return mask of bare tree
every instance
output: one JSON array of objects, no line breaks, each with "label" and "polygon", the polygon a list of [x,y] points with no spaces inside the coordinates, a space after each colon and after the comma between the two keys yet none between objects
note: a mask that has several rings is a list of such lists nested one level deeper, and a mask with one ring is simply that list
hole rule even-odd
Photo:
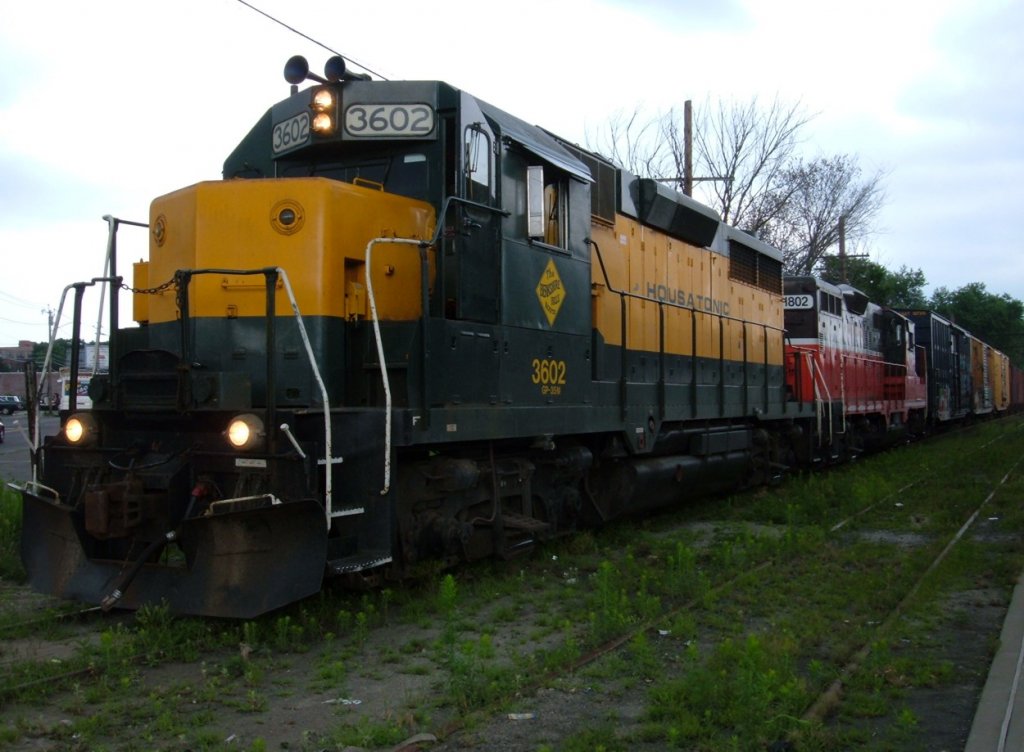
[{"label": "bare tree", "polygon": [[[694,171],[701,186],[699,192],[708,203],[719,211],[724,221],[757,234],[779,212],[785,201],[777,189],[779,180],[800,142],[800,131],[810,120],[799,103],[786,105],[776,98],[767,108],[763,108],[756,97],[745,104],[719,102],[715,107],[708,100],[703,107],[697,109],[693,131]],[[671,154],[678,185],[682,185],[684,144],[682,115],[673,108],[662,119],[661,132]]]},{"label": "bare tree", "polygon": [[843,220],[846,242],[852,245],[864,240],[873,231],[873,224],[884,202],[881,171],[863,180],[855,156],[838,155],[831,157],[820,157],[805,163],[797,162],[787,167],[779,178],[776,189],[784,199],[784,208],[764,226],[762,233],[764,239],[784,251],[784,268],[790,273],[809,274],[814,271],[830,248],[838,245],[840,237],[840,220]]},{"label": "bare tree", "polygon": [[[697,181],[701,183],[700,197],[720,213],[724,221],[756,233],[781,210],[778,182],[799,144],[799,132],[810,120],[799,103],[786,106],[776,98],[766,110],[755,97],[745,104],[719,103],[715,107],[708,101],[696,111],[694,126],[694,169]],[[681,190],[684,182],[684,117],[682,109],[673,108],[658,116],[645,120],[638,109],[628,114],[616,113],[596,136],[587,135],[588,147],[603,154],[638,175],[661,179]]]},{"label": "bare tree", "polygon": [[595,133],[586,133],[587,148],[602,154],[615,163],[635,174],[644,177],[657,177],[662,175],[666,165],[670,163],[667,145],[660,136],[661,118],[644,119],[639,109],[635,109],[630,113],[619,110]]},{"label": "bare tree", "polygon": [[[867,238],[884,200],[881,172],[864,180],[855,158],[847,155],[818,158],[805,163],[797,155],[803,128],[812,120],[799,103],[786,105],[777,98],[765,109],[755,97],[745,104],[706,102],[696,113],[693,131],[694,168],[698,197],[717,210],[725,222],[755,234],[784,252],[786,272],[810,273],[839,238],[839,219],[844,216],[846,238],[852,245]],[[610,120],[596,138],[586,138],[590,146],[640,176],[656,178],[683,190],[685,152],[683,111],[674,108],[659,116],[645,120],[638,109],[627,115],[620,112]]]}]

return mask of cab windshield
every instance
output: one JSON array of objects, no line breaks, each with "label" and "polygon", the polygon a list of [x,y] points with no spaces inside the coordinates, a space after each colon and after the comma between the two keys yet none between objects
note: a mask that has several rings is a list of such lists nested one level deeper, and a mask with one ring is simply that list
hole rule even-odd
[{"label": "cab windshield", "polygon": [[426,150],[420,144],[397,148],[393,145],[377,148],[367,148],[367,144],[363,143],[353,147],[349,155],[333,153],[330,158],[279,164],[278,173],[279,177],[323,177],[366,187],[380,189],[387,192],[425,201],[430,200],[430,161]]}]

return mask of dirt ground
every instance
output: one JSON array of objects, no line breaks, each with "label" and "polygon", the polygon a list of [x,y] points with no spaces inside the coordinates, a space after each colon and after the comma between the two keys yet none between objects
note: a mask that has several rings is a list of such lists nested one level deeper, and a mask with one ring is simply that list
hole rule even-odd
[{"label": "dirt ground", "polygon": [[[0,738],[0,750],[157,749],[320,750],[355,749],[520,752],[563,749],[563,743],[587,730],[592,740],[607,739],[606,749],[662,749],[664,743],[642,741],[650,681],[632,672],[617,672],[615,661],[623,658],[618,650],[569,675],[556,676],[487,711],[467,717],[435,707],[433,700],[451,678],[430,654],[440,635],[438,626],[424,619],[412,624],[399,620],[371,629],[357,655],[348,655],[337,677],[328,670],[337,657],[330,641],[299,652],[255,651],[243,644],[189,661],[139,667],[131,677],[110,677],[112,687],[129,686],[100,711],[86,681],[39,701],[0,705],[0,722],[19,733]],[[1005,612],[1008,593],[992,587],[955,593],[927,646],[913,646],[953,665],[953,679],[933,687],[909,688],[905,697],[918,722],[894,745],[890,720],[850,719],[839,708],[828,724],[857,724],[865,740],[862,749],[951,751],[963,749]],[[0,669],[21,660],[65,662],[84,643],[98,639],[95,621],[61,627],[53,636],[27,636],[0,642]],[[654,630],[648,635],[659,666],[668,674],[686,661],[686,643]],[[3,587],[3,608],[31,614],[46,600],[27,594],[23,587]],[[74,730],[91,711],[121,718],[106,731],[77,737]],[[495,641],[531,648],[531,637],[517,625],[505,625],[495,632]],[[334,732],[342,723],[367,729],[364,745],[340,745]],[[375,740],[371,730],[383,725],[406,730],[403,743]],[[164,707],[174,718],[164,724],[169,734],[161,737],[161,723],[145,717],[160,713],[153,706]],[[776,749],[801,749],[801,743],[780,742]],[[199,726],[207,729],[198,740],[188,729]],[[501,598],[491,608],[502,608]]]}]

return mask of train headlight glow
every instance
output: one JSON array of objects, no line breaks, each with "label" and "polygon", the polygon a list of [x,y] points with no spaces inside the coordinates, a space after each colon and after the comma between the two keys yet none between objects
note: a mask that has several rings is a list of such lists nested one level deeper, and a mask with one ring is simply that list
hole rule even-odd
[{"label": "train headlight glow", "polygon": [[75,413],[66,420],[63,431],[65,438],[69,443],[75,446],[90,446],[96,442],[98,434],[97,425],[91,414],[85,413]]},{"label": "train headlight glow", "polygon": [[334,122],[332,117],[326,113],[320,112],[313,117],[312,124],[312,130],[316,133],[322,135],[328,135],[334,132]]},{"label": "train headlight glow", "polygon": [[330,89],[324,88],[318,90],[314,93],[312,103],[313,109],[319,112],[323,112],[332,108],[335,103],[334,93]]},{"label": "train headlight glow", "polygon": [[252,450],[262,446],[265,434],[263,421],[258,416],[251,414],[243,414],[232,419],[225,433],[227,440],[237,450]]}]

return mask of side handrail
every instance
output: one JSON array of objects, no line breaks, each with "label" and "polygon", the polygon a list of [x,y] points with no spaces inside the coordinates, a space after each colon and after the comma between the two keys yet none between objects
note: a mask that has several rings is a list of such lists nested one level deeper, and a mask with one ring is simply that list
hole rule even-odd
[{"label": "side handrail", "polygon": [[[827,419],[828,423],[830,444],[833,437],[833,430],[832,397],[823,373],[823,369],[818,361],[819,353],[813,349],[799,346],[792,346],[793,351],[806,361],[806,368],[811,377],[811,381],[814,393],[813,397],[816,408],[816,416],[817,430],[820,444],[823,436],[822,429],[823,424],[824,404],[828,403],[829,409]],[[843,417],[845,421],[845,402],[844,404]],[[794,370],[797,364],[794,360]]]},{"label": "side handrail", "polygon": [[[391,442],[393,405],[387,366],[386,364],[372,280],[371,263],[373,247],[378,244],[396,244],[413,245],[420,249],[428,248],[432,243],[416,239],[380,237],[368,241],[365,254],[365,273],[368,301],[370,306],[374,336],[385,397],[385,434],[384,483],[379,495],[386,495],[390,492],[391,478]],[[426,319],[428,301],[423,299],[422,318]]]},{"label": "side handrail", "polygon": [[[627,319],[628,313],[627,298],[657,304],[659,312],[659,345],[660,369],[662,373],[658,399],[664,399],[663,369],[664,351],[664,316],[663,311],[666,307],[712,317],[718,321],[720,374],[719,379],[720,391],[724,389],[725,382],[724,363],[725,358],[724,337],[724,322],[731,321],[743,325],[744,349],[744,366],[748,365],[746,346],[747,326],[752,325],[759,328],[764,332],[765,344],[765,366],[768,361],[768,332],[774,332],[785,335],[785,328],[771,325],[765,322],[755,322],[712,311],[707,311],[668,301],[618,289],[611,284],[599,245],[591,238],[586,238],[584,242],[593,248],[603,277],[606,289],[620,297],[620,324],[622,344],[621,349],[622,355],[620,383],[621,401],[624,412],[627,399],[625,395],[626,383]],[[692,318],[691,337],[691,359],[696,359],[696,314]],[[693,369],[692,380],[693,389],[696,390],[697,378],[695,369]],[[746,375],[745,371],[744,378],[744,404],[747,404]],[[767,406],[768,383],[765,379],[765,405]],[[720,397],[720,407],[724,408],[724,398]],[[663,417],[665,410],[663,404],[659,406]],[[697,394],[694,390],[694,402]]]},{"label": "side handrail", "polygon": [[693,312],[715,317],[725,321],[733,321],[739,323],[752,324],[767,330],[783,333],[787,330],[783,327],[778,327],[765,323],[760,323],[743,319],[712,311],[701,310],[670,301],[653,298],[631,292],[618,289],[611,285],[605,267],[600,249],[596,242],[588,237],[584,242],[594,247],[606,286],[608,290],[622,297],[643,301],[681,310]]},{"label": "side handrail", "polygon": [[[381,377],[385,395],[385,441],[384,480],[380,495],[388,495],[391,484],[391,445],[393,402],[385,358],[372,279],[371,263],[373,246],[380,244],[414,245],[421,251],[421,309],[422,345],[426,353],[427,341],[426,323],[429,313],[428,261],[424,252],[428,248],[437,246],[445,229],[445,223],[450,207],[457,204],[493,213],[505,217],[510,216],[512,212],[456,196],[448,196],[443,203],[433,235],[429,241],[415,238],[381,237],[371,239],[367,244],[364,262],[368,301],[371,309],[372,323]],[[426,402],[424,393],[424,408]]]}]

